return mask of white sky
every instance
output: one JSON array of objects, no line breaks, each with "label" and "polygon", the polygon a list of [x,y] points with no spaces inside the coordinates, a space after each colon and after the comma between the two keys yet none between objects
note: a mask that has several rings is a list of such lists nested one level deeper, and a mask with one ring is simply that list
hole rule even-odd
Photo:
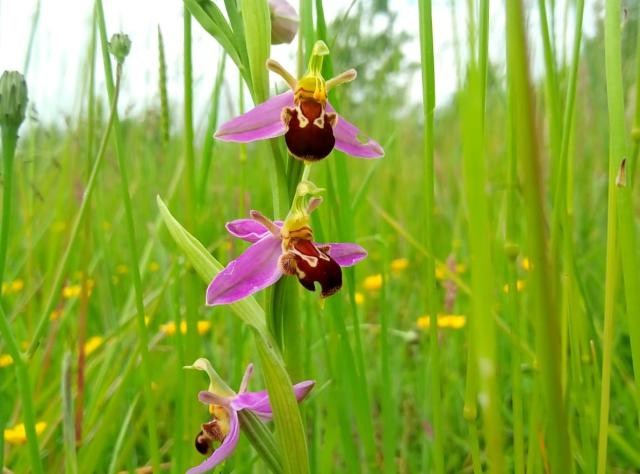
[{"label": "white sky", "polygon": [[[90,39],[90,24],[93,1],[88,0],[41,0],[41,13],[27,78],[31,101],[35,104],[41,121],[55,121],[64,116],[75,116],[78,111],[84,77],[83,71]],[[108,34],[123,31],[132,38],[132,51],[126,62],[121,108],[134,107],[137,111],[157,101],[157,83],[158,65],[156,39],[156,27],[160,25],[164,38],[169,80],[169,97],[173,104],[178,105],[182,96],[182,0],[104,0]],[[0,71],[10,69],[23,70],[36,0],[0,0]],[[449,0],[433,0],[434,41],[436,56],[436,95],[438,103],[443,103],[455,89],[457,81],[452,40],[453,36]],[[193,20],[193,66],[196,85],[195,96],[196,122],[201,123],[213,82],[220,49],[213,39]],[[415,39],[405,49],[405,54],[412,60],[419,61],[418,16],[416,0],[390,0],[390,7],[398,13],[397,27],[411,33]],[[493,60],[503,61],[504,35],[502,26],[504,22],[502,1],[493,0],[491,11],[491,25],[501,25],[491,29],[490,53]],[[272,56],[293,70],[295,44],[272,47]],[[343,0],[323,0],[328,22],[343,12],[350,2]],[[466,35],[465,1],[456,0],[458,34]],[[585,25],[588,31],[593,21],[593,5],[597,0],[587,1]],[[419,75],[412,83],[413,97],[421,97]],[[230,85],[237,82],[232,61],[228,61]],[[98,61],[99,88],[102,83],[102,66]],[[532,37],[539,37],[537,26],[532,26]],[[533,15],[530,23],[535,24],[537,19]]]}]

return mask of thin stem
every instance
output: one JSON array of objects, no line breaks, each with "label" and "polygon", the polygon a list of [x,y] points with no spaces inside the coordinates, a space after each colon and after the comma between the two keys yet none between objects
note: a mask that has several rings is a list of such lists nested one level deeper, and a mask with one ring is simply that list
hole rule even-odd
[{"label": "thin stem", "polygon": [[192,66],[191,15],[186,6],[183,9],[183,28],[184,42],[183,46],[184,90],[184,148],[186,167],[186,182],[185,191],[186,196],[187,225],[193,225],[193,219],[191,219],[194,208],[191,204],[192,200],[195,200],[195,161],[193,139],[194,141],[193,120]]},{"label": "thin stem", "polygon": [[0,284],[4,281],[5,268],[11,218],[11,210],[13,187],[13,167],[18,137],[17,133],[17,129],[6,126],[2,128],[3,173],[3,195],[2,218],[2,227],[0,235]]},{"label": "thin stem", "polygon": [[23,408],[23,419],[31,463],[31,468],[35,474],[41,474],[44,472],[39,452],[39,446],[35,427],[36,423],[35,411],[33,404],[33,396],[29,379],[26,362],[20,353],[18,344],[16,339],[9,324],[8,317],[4,310],[3,305],[0,304],[0,334],[5,342],[7,351],[13,359],[17,382]]},{"label": "thin stem", "polygon": [[597,472],[603,474],[607,471],[607,447],[609,427],[610,390],[611,380],[611,368],[613,351],[614,317],[620,264],[618,254],[616,191],[616,176],[621,161],[625,155],[625,137],[621,47],[621,33],[620,29],[621,7],[619,0],[607,0],[605,14],[605,65],[609,119],[609,160],[606,269],[602,359],[602,370]]},{"label": "thin stem", "polygon": [[569,430],[562,392],[558,362],[560,358],[560,336],[558,324],[558,314],[552,282],[547,276],[554,274],[547,253],[546,224],[540,168],[539,145],[536,129],[536,118],[530,79],[523,7],[520,0],[507,2],[507,44],[514,99],[513,122],[515,127],[516,151],[525,177],[523,181],[529,250],[532,269],[530,273],[531,295],[537,303],[531,312],[536,334],[537,354],[540,370],[540,381],[545,403],[544,408],[553,424],[547,430],[552,472],[571,473],[573,468]]},{"label": "thin stem", "polygon": [[[425,248],[429,254],[433,256],[433,236],[435,232],[433,211],[435,198],[434,153],[434,120],[435,98],[435,81],[431,0],[420,0],[419,4],[420,38],[421,50],[424,127],[423,131],[424,143],[424,171],[425,193],[424,199],[425,209],[424,215],[425,229]],[[441,396],[441,390],[438,336],[438,324],[431,324],[430,335],[429,353],[431,370],[431,416],[433,417],[434,435],[433,458],[436,473],[444,473],[444,446],[443,439],[444,435]],[[434,322],[438,311],[437,302],[434,258],[429,256],[426,260],[425,273],[425,284],[427,288],[426,301],[426,310]]]},{"label": "thin stem", "polygon": [[[142,381],[148,427],[150,453],[153,470],[159,472],[160,464],[155,413],[155,402],[151,386],[151,368],[149,358],[148,340],[149,338],[145,321],[145,312],[134,221],[124,151],[124,139],[116,108],[113,114],[113,123],[115,138],[115,150],[120,172],[121,190],[125,213],[125,222],[130,254],[130,265],[132,272],[137,317],[138,335],[138,342],[141,356],[142,374]],[[101,43],[106,82],[109,97],[113,100],[115,93],[108,46],[102,1],[96,0]],[[121,73],[122,64],[118,63],[116,74],[116,84]]]},{"label": "thin stem", "polygon": [[[42,473],[43,469],[40,458],[38,442],[35,427],[36,423],[32,395],[29,378],[25,361],[20,353],[18,344],[11,328],[8,317],[4,310],[4,303],[0,298],[0,334],[5,342],[9,355],[13,358],[20,395],[23,406],[23,416],[32,468],[35,473]],[[13,185],[13,166],[18,137],[17,132],[17,127],[3,126],[2,131],[2,143],[4,180],[2,216],[2,229],[0,235],[0,284],[3,280],[4,276],[9,235],[9,230]]]}]

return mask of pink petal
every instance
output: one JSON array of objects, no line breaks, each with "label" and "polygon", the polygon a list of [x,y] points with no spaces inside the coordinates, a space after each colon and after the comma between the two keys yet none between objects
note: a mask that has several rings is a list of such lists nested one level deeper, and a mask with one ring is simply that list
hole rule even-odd
[{"label": "pink petal", "polygon": [[368,255],[366,250],[357,244],[351,243],[331,243],[327,244],[316,244],[318,247],[329,246],[328,254],[342,267],[346,267],[354,265],[364,259]]},{"label": "pink petal", "polygon": [[207,290],[206,301],[208,305],[216,305],[233,303],[275,283],[282,275],[278,265],[278,260],[281,254],[281,243],[279,239],[269,234],[251,246],[236,259],[232,261],[213,279]]},{"label": "pink petal", "polygon": [[[266,236],[269,232],[267,228],[262,224],[253,219],[236,219],[238,220],[231,221],[226,224],[226,228],[230,234],[236,237],[249,242],[254,243]],[[282,221],[276,221],[274,222],[278,227],[282,227]]]},{"label": "pink petal", "polygon": [[252,363],[250,363],[247,367],[243,376],[239,389],[239,393],[243,393],[246,392],[248,385],[250,379],[253,373],[253,369],[254,367]]},{"label": "pink petal", "polygon": [[212,455],[199,465],[188,470],[186,474],[197,474],[204,473],[211,470],[216,466],[222,462],[233,453],[237,445],[239,437],[239,424],[237,412],[231,408],[229,411],[229,424],[230,422],[229,432],[219,447],[214,451]]},{"label": "pink petal", "polygon": [[[262,419],[266,421],[271,420],[272,416],[272,410],[267,391],[263,390],[258,392],[247,392],[237,395],[231,402],[232,408],[239,411],[243,409],[247,409],[253,412]],[[295,396],[298,402],[302,401],[310,392],[315,385],[315,381],[307,380],[294,385],[293,388]]]},{"label": "pink petal", "polygon": [[272,138],[285,134],[285,127],[281,119],[282,110],[286,107],[293,107],[293,92],[289,91],[273,97],[244,114],[224,123],[215,134],[215,138],[225,141],[239,142],[243,143]]},{"label": "pink petal", "polygon": [[[333,129],[334,136],[336,141],[335,148],[348,154],[355,157],[366,158],[380,158],[384,155],[384,151],[380,145],[374,140],[361,132],[356,126],[347,121],[339,114],[336,126]],[[336,112],[328,102],[326,109],[329,114]]]}]

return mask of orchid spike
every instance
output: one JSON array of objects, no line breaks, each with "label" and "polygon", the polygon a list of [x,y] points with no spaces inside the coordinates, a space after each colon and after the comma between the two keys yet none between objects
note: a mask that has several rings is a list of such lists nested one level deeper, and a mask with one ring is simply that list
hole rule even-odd
[{"label": "orchid spike", "polygon": [[[201,429],[195,440],[195,446],[197,450],[208,458],[200,464],[188,470],[186,474],[198,474],[208,472],[221,463],[233,453],[238,443],[241,428],[238,413],[243,410],[249,410],[265,421],[271,420],[273,415],[269,396],[266,390],[255,392],[247,391],[248,382],[253,370],[253,365],[249,364],[246,370],[238,394],[225,387],[221,387],[221,380],[207,359],[199,359],[191,366],[185,367],[206,371],[210,378],[210,385],[209,390],[199,392],[198,399],[209,407],[210,421],[201,425]],[[315,385],[314,381],[308,380],[296,384],[292,386],[296,399],[300,402],[308,395]],[[218,448],[213,446],[220,442]]]},{"label": "orchid spike", "polygon": [[272,138],[284,135],[289,152],[296,158],[309,162],[317,161],[326,157],[334,148],[358,158],[381,158],[384,154],[384,150],[376,141],[361,133],[356,126],[339,117],[327,99],[328,91],[343,83],[350,82],[356,78],[356,71],[351,69],[327,81],[321,75],[323,57],[330,53],[324,42],[318,41],[314,46],[306,74],[298,80],[277,62],[271,59],[267,60],[267,68],[281,76],[292,90],[273,97],[246,113],[223,124],[214,136],[220,140],[243,143]]}]

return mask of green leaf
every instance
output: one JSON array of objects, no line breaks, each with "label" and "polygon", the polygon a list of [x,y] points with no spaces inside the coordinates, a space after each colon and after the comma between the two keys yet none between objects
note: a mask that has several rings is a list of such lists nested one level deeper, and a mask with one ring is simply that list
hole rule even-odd
[{"label": "green leaf", "polygon": [[[207,250],[202,243],[193,236],[174,218],[161,198],[157,196],[157,203],[165,224],[174,240],[183,252],[198,274],[206,282],[210,282],[224,267]],[[261,336],[268,340],[265,318],[264,312],[253,297],[248,297],[240,301],[227,306],[247,324],[256,329]]]},{"label": "green leaf", "polygon": [[305,474],[309,472],[309,466],[305,431],[298,405],[294,395],[291,381],[279,355],[271,344],[261,337],[257,337],[257,347],[261,360],[265,381],[273,411],[273,418],[277,428],[276,435],[282,455],[283,472],[287,474]]},{"label": "green leaf", "polygon": [[271,34],[271,22],[268,4],[266,0],[242,0],[241,4],[242,8],[242,14],[246,44],[253,88],[253,96],[254,102],[259,103],[267,99],[269,94],[268,81],[268,72],[265,65],[270,54]]}]

